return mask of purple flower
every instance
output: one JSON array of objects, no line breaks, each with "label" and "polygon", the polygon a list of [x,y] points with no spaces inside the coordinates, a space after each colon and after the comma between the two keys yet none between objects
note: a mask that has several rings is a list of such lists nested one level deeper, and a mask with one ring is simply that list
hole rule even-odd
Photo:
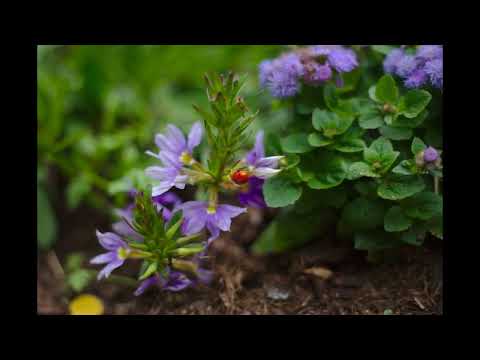
[{"label": "purple flower", "polygon": [[405,55],[398,61],[396,74],[402,77],[407,77],[416,69],[418,65],[418,61],[414,56],[410,55]]},{"label": "purple flower", "polygon": [[384,70],[387,73],[396,73],[399,61],[403,58],[405,54],[403,50],[399,48],[392,50],[386,57],[383,64]]},{"label": "purple flower", "polygon": [[182,174],[182,168],[184,164],[189,165],[193,162],[192,154],[193,150],[201,141],[203,131],[200,123],[196,122],[192,127],[186,140],[184,135],[177,127],[171,124],[167,126],[167,131],[166,135],[160,134],[156,134],[155,141],[161,152],[157,154],[147,150],[147,154],[157,158],[161,160],[163,167],[157,166],[148,167],[145,171],[148,176],[160,181],[159,185],[153,187],[152,192],[152,196],[157,196],[162,194],[171,188],[176,187],[180,189],[184,189],[188,179],[187,175]]},{"label": "purple flower", "polygon": [[424,151],[423,156],[424,161],[429,163],[434,162],[438,159],[439,155],[437,150],[434,148],[430,146],[431,147],[427,147]]},{"label": "purple flower", "polygon": [[274,67],[272,61],[270,60],[263,60],[259,65],[259,80],[260,84],[262,87],[266,87],[267,85],[268,80],[270,77]]},{"label": "purple flower", "polygon": [[263,144],[264,135],[263,131],[259,131],[256,137],[256,141],[254,147],[246,156],[245,160],[249,166],[249,170],[251,174],[256,177],[262,179],[266,179],[275,175],[281,171],[280,169],[275,169],[278,165],[279,160],[283,158],[283,156],[277,156],[265,157],[264,145]]},{"label": "purple flower", "polygon": [[404,83],[406,88],[417,88],[423,85],[427,82],[428,78],[428,77],[426,73],[423,69],[416,69],[405,79]]},{"label": "purple flower", "polygon": [[332,71],[331,67],[327,64],[322,65],[315,62],[308,62],[305,66],[305,71],[304,80],[307,84],[315,86],[319,85],[328,80],[332,77]]},{"label": "purple flower", "polygon": [[138,296],[144,293],[147,289],[153,285],[156,285],[165,290],[176,292],[180,291],[187,288],[193,284],[193,281],[180,272],[174,271],[167,269],[168,274],[166,279],[159,275],[158,273],[149,277],[141,283],[134,293],[135,296]]},{"label": "purple flower", "polygon": [[[158,211],[162,211],[163,218],[167,222],[170,220],[176,207],[182,203],[181,199],[177,195],[172,192],[168,192],[160,195],[154,196],[152,198],[153,203],[155,203]],[[173,209],[170,209],[166,206],[171,206]]]},{"label": "purple flower", "polygon": [[143,237],[134,230],[129,224],[132,224],[133,220],[133,210],[135,206],[134,204],[129,204],[126,208],[122,209],[115,209],[115,213],[121,220],[112,224],[112,229],[117,233],[125,237],[131,237],[133,240],[141,242],[143,241]]},{"label": "purple flower", "polygon": [[127,243],[120,238],[117,234],[111,232],[103,233],[97,230],[96,234],[99,241],[102,247],[109,251],[108,252],[97,256],[91,259],[90,262],[92,264],[108,264],[98,273],[98,280],[104,278],[108,278],[112,271],[117,268],[121,266],[124,262],[131,250]]},{"label": "purple flower", "polygon": [[441,59],[435,59],[427,62],[424,69],[429,78],[432,85],[438,88],[442,88],[443,86],[443,59],[439,58]]},{"label": "purple flower", "polygon": [[358,66],[358,64],[355,53],[353,50],[345,48],[337,48],[332,50],[328,56],[328,62],[336,71],[340,73],[345,72],[349,72]]},{"label": "purple flower", "polygon": [[293,53],[290,53],[272,61],[268,60],[262,62],[259,67],[260,84],[264,87],[268,87],[273,97],[284,98],[294,96],[300,90],[299,77],[303,76],[304,69],[299,56]]},{"label": "purple flower", "polygon": [[443,56],[443,47],[439,45],[423,45],[417,48],[416,56],[425,60],[432,60],[440,58]]},{"label": "purple flower", "polygon": [[238,194],[238,199],[240,203],[244,206],[259,208],[264,208],[267,206],[264,199],[263,194],[263,188],[264,180],[256,177],[251,177],[248,182],[246,190],[241,190]]},{"label": "purple flower", "polygon": [[183,211],[184,221],[182,225],[182,232],[186,235],[191,235],[199,232],[206,227],[211,235],[207,242],[209,244],[220,235],[220,230],[229,232],[231,224],[231,219],[246,211],[248,209],[224,204],[218,205],[215,209],[209,208],[207,201],[190,201],[184,203],[176,208]]}]

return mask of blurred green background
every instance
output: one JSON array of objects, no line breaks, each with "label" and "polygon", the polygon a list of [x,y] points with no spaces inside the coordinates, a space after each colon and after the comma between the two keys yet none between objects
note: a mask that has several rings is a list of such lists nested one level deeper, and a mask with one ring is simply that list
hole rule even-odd
[{"label": "blurred green background", "polygon": [[37,186],[38,240],[40,250],[50,248],[58,236],[58,227],[66,213],[73,211],[81,205],[110,214],[113,206],[121,206],[125,201],[125,193],[131,186],[145,181],[143,170],[153,160],[144,154],[147,149],[156,150],[153,141],[155,133],[162,131],[166,123],[174,123],[186,131],[193,122],[199,120],[191,104],[207,105],[203,77],[204,72],[225,72],[229,70],[248,75],[248,80],[242,93],[252,110],[260,109],[259,117],[252,127],[252,133],[259,128],[267,128],[269,132],[282,125],[287,117],[283,108],[272,110],[272,98],[258,87],[257,66],[262,59],[275,57],[284,50],[284,46],[242,46],[238,45],[218,46],[213,45],[179,46],[172,45],[152,46],[81,46],[38,46],[37,58],[38,177]]}]

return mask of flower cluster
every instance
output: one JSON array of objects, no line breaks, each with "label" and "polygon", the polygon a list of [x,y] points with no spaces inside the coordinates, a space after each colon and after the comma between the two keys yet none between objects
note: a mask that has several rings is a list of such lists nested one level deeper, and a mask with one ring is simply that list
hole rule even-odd
[{"label": "flower cluster", "polygon": [[300,92],[300,85],[302,81],[306,84],[312,86],[318,86],[323,84],[335,76],[336,80],[337,86],[343,87],[342,73],[350,72],[358,66],[358,62],[354,51],[339,45],[316,45],[311,47],[302,48],[286,53],[275,59],[271,60],[265,60],[259,64],[259,77],[261,86],[269,89],[272,96],[279,98],[286,98],[291,97]]},{"label": "flower cluster", "polygon": [[414,54],[408,54],[404,47],[395,49],[390,52],[385,59],[383,64],[385,72],[398,75],[404,80],[404,85],[409,88],[417,88],[429,84],[439,89],[443,89],[443,46],[439,45],[420,45]]},{"label": "flower cluster", "polygon": [[[213,109],[213,116],[197,108],[205,123],[195,122],[186,137],[176,125],[168,124],[165,133],[155,135],[158,152],[146,151],[147,154],[159,160],[161,164],[148,167],[144,173],[155,182],[147,191],[130,190],[130,196],[135,198],[134,203],[115,211],[121,220],[112,225],[115,232],[103,233],[97,232],[98,241],[108,252],[91,259],[92,264],[107,264],[98,275],[98,279],[107,278],[113,270],[121,266],[129,258],[143,259],[139,278],[142,282],[134,294],[139,295],[153,285],[169,291],[178,291],[200,283],[208,283],[212,277],[212,272],[201,267],[201,261],[209,245],[224,231],[230,231],[232,219],[245,212],[247,208],[218,202],[220,192],[237,192],[239,201],[243,206],[266,207],[262,192],[263,181],[281,172],[279,166],[283,156],[265,156],[262,131],[257,134],[254,148],[243,157],[239,157],[237,153],[246,137],[243,133],[254,118],[238,95],[241,85],[230,73],[227,79],[220,76],[211,80],[207,77],[207,94]],[[209,199],[182,202],[178,196],[169,191],[173,188],[184,189],[187,184],[196,185]],[[204,130],[207,135],[210,146],[209,158],[206,166],[195,158],[194,150],[202,141]],[[204,229],[210,234],[205,242],[200,239]]]}]

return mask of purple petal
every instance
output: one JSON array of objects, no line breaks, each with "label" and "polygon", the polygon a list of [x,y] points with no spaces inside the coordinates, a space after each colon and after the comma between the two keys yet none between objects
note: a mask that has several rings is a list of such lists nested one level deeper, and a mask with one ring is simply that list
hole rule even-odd
[{"label": "purple petal", "polygon": [[158,275],[154,275],[141,282],[140,286],[135,290],[134,295],[137,296],[142,295],[145,291],[145,290],[151,286],[159,283],[159,277]]},{"label": "purple petal", "polygon": [[177,169],[170,167],[150,166],[145,169],[145,174],[150,177],[156,180],[170,181],[173,182],[178,174],[178,173]]},{"label": "purple petal", "polygon": [[127,247],[127,244],[116,234],[111,232],[101,233],[101,232],[97,230],[96,235],[102,247],[108,250],[115,250],[119,248],[120,247]]},{"label": "purple petal", "polygon": [[190,153],[192,153],[194,148],[200,144],[202,137],[203,131],[202,124],[199,122],[195,122],[197,123],[194,123],[189,133],[188,138],[188,143],[187,147]]},{"label": "purple petal", "polygon": [[197,271],[197,275],[199,283],[208,284],[212,281],[214,272],[209,270],[199,268]]},{"label": "purple petal", "polygon": [[91,264],[99,264],[108,263],[114,261],[116,258],[117,260],[117,254],[114,252],[107,252],[109,253],[104,253],[94,257],[90,261]]},{"label": "purple petal", "polygon": [[255,162],[255,167],[261,167],[276,168],[278,165],[279,160],[280,160],[285,157],[283,156],[272,156],[268,157],[263,157],[259,159]]},{"label": "purple petal", "polygon": [[264,157],[265,155],[264,147],[263,143],[264,139],[264,134],[263,130],[262,130],[257,133],[254,148],[247,154],[246,159],[247,163],[251,165],[254,165],[257,160]]},{"label": "purple petal", "polygon": [[207,241],[207,245],[208,245],[220,235],[220,230],[216,225],[209,222],[207,222],[206,226],[211,235],[208,239]]},{"label": "purple petal", "polygon": [[97,277],[98,280],[101,280],[103,278],[108,278],[113,270],[114,270],[124,264],[124,260],[120,259],[117,259],[111,262],[100,271]]},{"label": "purple petal", "polygon": [[155,137],[155,142],[158,148],[163,151],[172,152],[176,152],[177,150],[174,143],[166,136],[162,134],[157,134]]},{"label": "purple petal", "polygon": [[229,231],[231,224],[231,218],[235,217],[241,213],[246,212],[246,208],[242,208],[230,205],[218,205],[215,214],[208,214],[208,222],[215,225],[219,228],[224,231]]},{"label": "purple petal", "polygon": [[179,155],[185,150],[186,146],[186,141],[184,136],[181,130],[176,127],[175,125],[169,124],[167,127],[167,136],[169,140],[169,141],[175,149],[175,152]]},{"label": "purple petal", "polygon": [[207,219],[207,214],[205,210],[201,209],[186,213],[184,211],[184,221],[182,225],[182,232],[186,235],[191,235],[200,232],[205,226]]},{"label": "purple petal", "polygon": [[179,272],[171,271],[169,275],[169,279],[167,284],[163,287],[165,290],[174,291],[174,292],[182,290],[192,285],[192,281],[189,279],[183,274]]},{"label": "purple petal", "polygon": [[179,159],[179,155],[181,154],[173,153],[174,152],[161,151],[158,156],[158,157],[162,162],[165,167],[180,169],[182,165],[181,161]]},{"label": "purple petal", "polygon": [[153,202],[156,203],[163,205],[174,205],[180,202],[181,202],[181,200],[176,194],[172,192],[168,192],[161,195],[152,197]]},{"label": "purple petal", "polygon": [[254,169],[253,174],[257,177],[263,179],[267,179],[277,174],[282,171],[279,169],[274,169],[266,167],[260,167]]}]

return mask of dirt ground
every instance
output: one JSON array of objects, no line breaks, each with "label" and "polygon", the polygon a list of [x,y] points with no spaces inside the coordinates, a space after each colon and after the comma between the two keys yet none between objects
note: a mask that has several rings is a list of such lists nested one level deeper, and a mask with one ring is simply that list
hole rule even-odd
[{"label": "dirt ground", "polygon": [[[178,293],[161,292],[155,288],[138,297],[133,296],[133,289],[122,285],[94,282],[85,292],[97,295],[104,301],[106,314],[124,315],[131,314],[164,315],[168,314],[205,315],[332,315],[359,314],[363,315],[382,314],[386,311],[398,315],[427,315],[443,313],[442,280],[443,257],[440,240],[430,239],[423,248],[404,248],[395,263],[371,264],[365,261],[365,254],[320,238],[303,248],[285,255],[259,257],[248,253],[247,249],[265,223],[264,216],[269,216],[259,211],[251,211],[235,220],[230,233],[225,233],[213,243],[208,252],[210,268],[215,271],[215,279],[209,287],[203,286]],[[100,250],[93,235],[94,229],[99,225],[98,218],[89,218],[89,223],[72,213],[65,222],[60,241],[55,247],[54,252],[38,254],[37,309],[38,314],[68,314],[68,296],[63,290],[63,280],[58,265],[69,251],[85,251],[92,256]],[[108,226],[108,220],[99,223]]]}]

